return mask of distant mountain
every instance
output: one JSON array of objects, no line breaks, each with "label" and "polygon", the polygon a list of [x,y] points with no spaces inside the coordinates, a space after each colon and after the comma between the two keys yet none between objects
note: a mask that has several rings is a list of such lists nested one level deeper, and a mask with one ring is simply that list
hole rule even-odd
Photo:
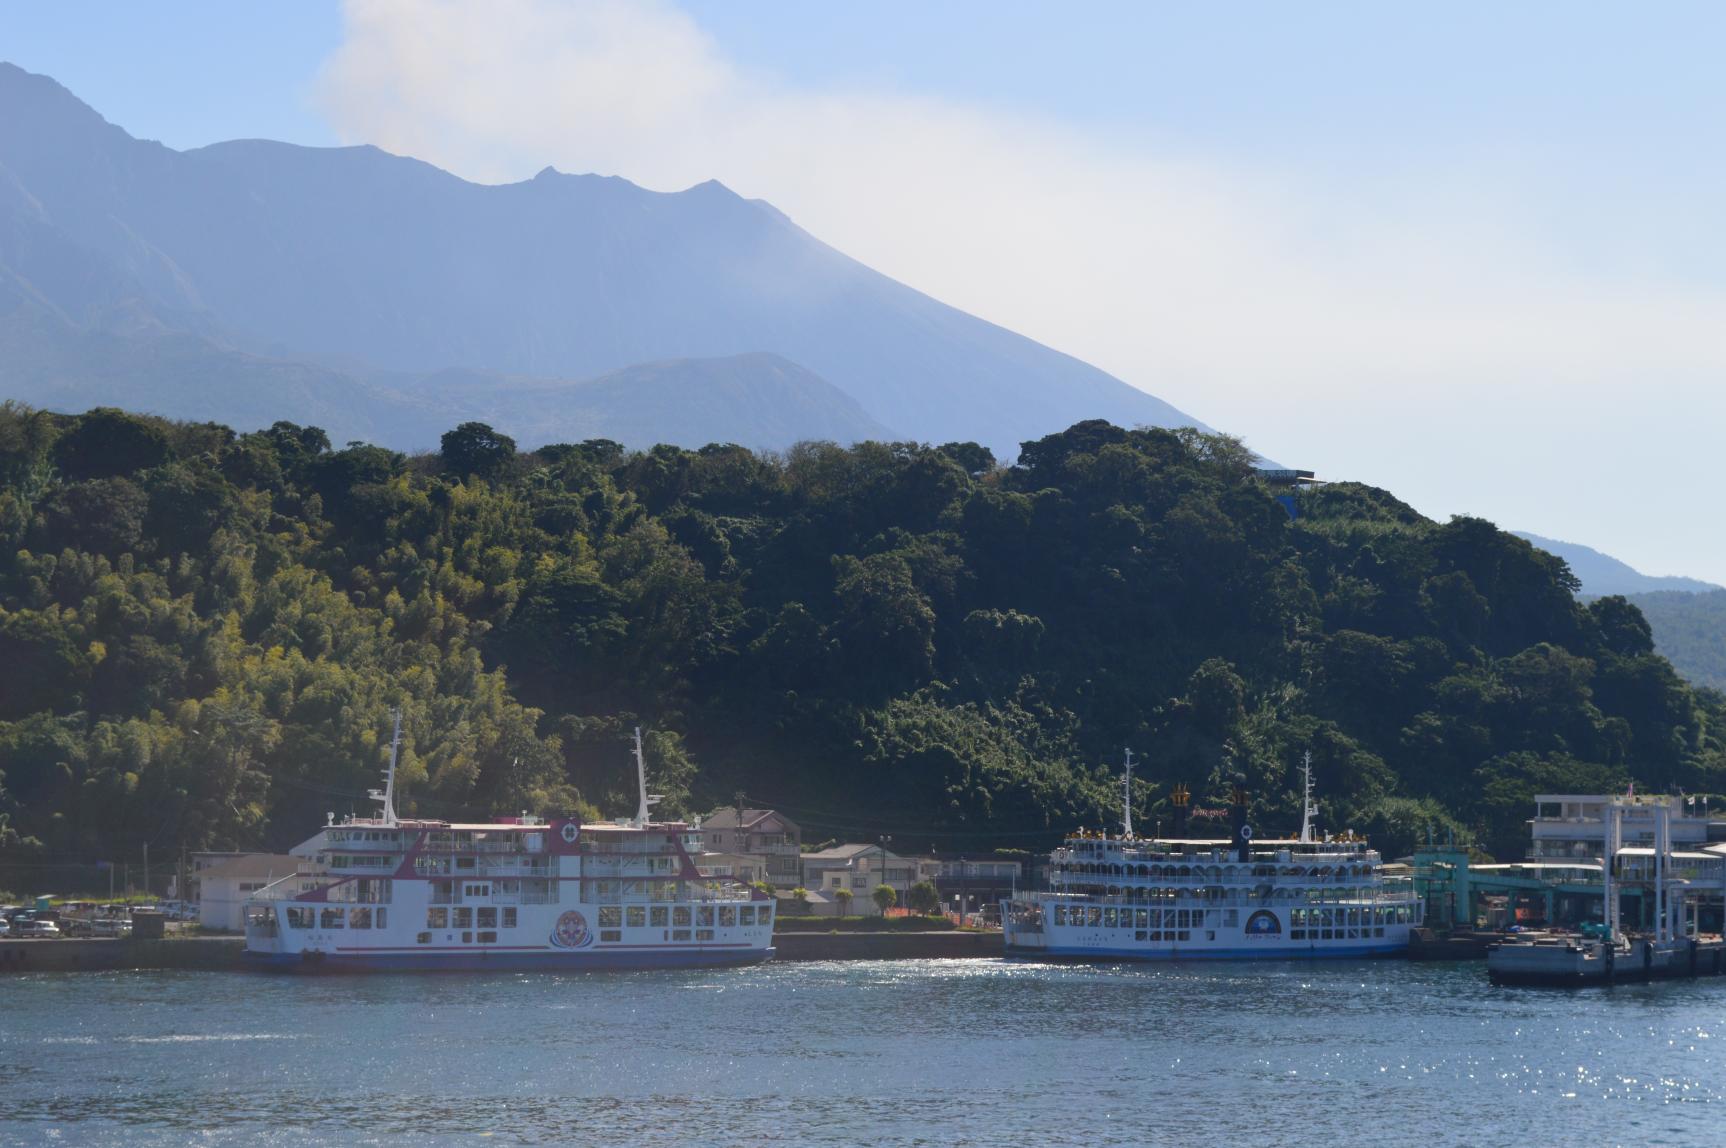
[{"label": "distant mountain", "polygon": [[[382,392],[399,405],[395,416],[416,427],[429,416],[439,418],[436,434],[449,427],[449,419],[485,421],[517,437],[524,446],[605,437],[639,449],[663,442],[692,448],[718,441],[771,450],[805,438],[848,442],[896,438],[895,432],[870,418],[853,399],[815,374],[777,355],[757,353],[709,359],[687,359],[635,365],[578,383],[525,380],[481,372],[453,370],[408,380],[405,390]],[[436,440],[431,424],[418,433]]]},{"label": "distant mountain", "polygon": [[1693,684],[1726,690],[1726,589],[1698,593],[1667,591],[1630,595],[1629,600],[1641,609],[1651,628],[1657,651],[1667,658],[1680,675]]},{"label": "distant mountain", "polygon": [[1668,591],[1698,592],[1720,590],[1719,586],[1692,578],[1677,576],[1655,576],[1643,574],[1622,561],[1583,545],[1552,540],[1530,533],[1517,531],[1513,533],[1536,546],[1565,560],[1572,572],[1582,583],[1581,594],[1591,597],[1622,594],[1626,595]]},{"label": "distant mountain", "polygon": [[[700,409],[730,428],[763,418],[758,445],[786,445],[762,437],[891,432],[928,441],[977,439],[1008,455],[1022,442],[1092,417],[1127,425],[1201,425],[1189,416],[1085,363],[940,303],[825,246],[764,202],[744,200],[714,181],[673,194],[650,192],[622,179],[545,172],[525,183],[486,187],[372,147],[316,149],[249,139],[181,152],[128,136],[51,80],[0,63],[0,397],[61,396],[244,424],[277,417],[327,422],[336,439],[363,435],[398,447],[428,446],[414,414],[441,428],[460,411],[516,401],[492,392],[501,379],[592,380],[587,396],[633,434],[662,439],[661,420]],[[669,368],[666,364],[731,359],[731,367]],[[526,384],[554,408],[559,386]],[[694,408],[687,387],[713,387]]]}]

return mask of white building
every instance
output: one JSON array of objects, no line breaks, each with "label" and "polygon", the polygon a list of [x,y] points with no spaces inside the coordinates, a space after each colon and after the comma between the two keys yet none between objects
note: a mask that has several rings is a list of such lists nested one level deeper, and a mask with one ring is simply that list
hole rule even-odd
[{"label": "white building", "polygon": [[[1532,841],[1529,860],[1554,862],[1598,859],[1603,851],[1605,834],[1604,809],[1617,795],[1540,794],[1536,796],[1536,816],[1530,820]],[[1626,847],[1651,848],[1655,836],[1655,805],[1672,807],[1671,838],[1674,850],[1695,851],[1708,844],[1726,842],[1726,821],[1709,815],[1705,807],[1679,797],[1649,796],[1623,812],[1623,842]]]},{"label": "white building", "polygon": [[806,888],[831,900],[838,889],[846,889],[852,893],[851,914],[875,912],[871,897],[876,886],[884,884],[895,889],[898,907],[905,907],[910,886],[920,879],[916,860],[895,854],[880,845],[849,844],[802,855]]},{"label": "white building", "polygon": [[294,856],[270,854],[246,854],[235,856],[200,869],[195,874],[196,897],[200,906],[200,924],[207,928],[240,931],[244,928],[243,905],[249,896],[273,882],[297,874],[303,877],[299,891],[311,891],[318,883],[314,878],[319,869],[311,859]]}]

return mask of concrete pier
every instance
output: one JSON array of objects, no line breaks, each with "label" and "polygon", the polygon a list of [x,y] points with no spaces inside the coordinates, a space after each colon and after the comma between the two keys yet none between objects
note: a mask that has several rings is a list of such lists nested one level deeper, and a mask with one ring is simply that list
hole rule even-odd
[{"label": "concrete pier", "polygon": [[[118,939],[0,940],[0,972],[106,971],[136,969],[184,969],[235,970],[241,968],[242,937],[236,936],[202,936],[156,940]],[[1001,957],[1002,939],[999,933],[944,932],[860,933],[784,933],[775,935],[776,960],[789,961],[943,959]]]},{"label": "concrete pier", "polygon": [[238,936],[200,936],[194,937],[155,939],[122,938],[0,940],[0,974],[18,972],[71,971],[99,971],[137,969],[231,969],[239,967],[243,938]]}]

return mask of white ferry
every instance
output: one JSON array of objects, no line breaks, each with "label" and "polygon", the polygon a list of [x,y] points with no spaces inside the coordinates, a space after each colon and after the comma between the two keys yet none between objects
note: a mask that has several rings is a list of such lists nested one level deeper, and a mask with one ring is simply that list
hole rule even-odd
[{"label": "white ferry", "polygon": [[470,824],[396,817],[393,788],[400,727],[399,715],[385,787],[370,794],[380,805],[378,816],[331,822],[295,853],[315,855],[322,874],[308,891],[298,874],[254,892],[246,907],[246,958],[256,966],[310,971],[629,968],[734,965],[772,957],[773,899],[727,879],[703,878],[696,866],[702,838],[697,825],[652,821],[639,730],[634,743],[641,799],[636,818],[596,824],[529,817]]},{"label": "white ferry", "polygon": [[[1003,904],[1004,941],[1008,955],[1093,960],[1361,958],[1405,952],[1417,919],[1417,901],[1410,878],[1388,875],[1380,856],[1352,834],[1336,839],[1314,839],[1309,758],[1302,832],[1298,838],[1256,840],[1247,818],[1247,794],[1237,786],[1231,803],[1230,838],[1143,839],[1133,834],[1129,808],[1120,834],[1078,832],[1052,853],[1048,892],[1021,894]],[[1184,815],[1187,794],[1178,787],[1173,800]],[[1132,759],[1128,753],[1126,777],[1129,793]]]}]

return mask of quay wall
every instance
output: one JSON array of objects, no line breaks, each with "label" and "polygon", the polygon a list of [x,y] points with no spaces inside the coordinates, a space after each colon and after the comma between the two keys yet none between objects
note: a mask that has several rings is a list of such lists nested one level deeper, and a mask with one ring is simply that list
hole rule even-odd
[{"label": "quay wall", "polygon": [[15,972],[124,970],[131,969],[230,969],[238,967],[244,939],[238,936],[202,936],[165,939],[127,938],[0,940],[0,974]]},{"label": "quay wall", "polygon": [[999,957],[1003,954],[1003,938],[1000,932],[883,932],[775,933],[776,961],[869,960],[886,960]]},{"label": "quay wall", "polygon": [[[230,970],[240,968],[243,938],[236,936],[206,936],[155,940],[107,939],[0,940],[0,974],[19,972],[96,971],[151,969]],[[1001,933],[907,932],[903,933],[792,933],[775,935],[777,961],[886,960],[999,957],[1003,950]]]}]

